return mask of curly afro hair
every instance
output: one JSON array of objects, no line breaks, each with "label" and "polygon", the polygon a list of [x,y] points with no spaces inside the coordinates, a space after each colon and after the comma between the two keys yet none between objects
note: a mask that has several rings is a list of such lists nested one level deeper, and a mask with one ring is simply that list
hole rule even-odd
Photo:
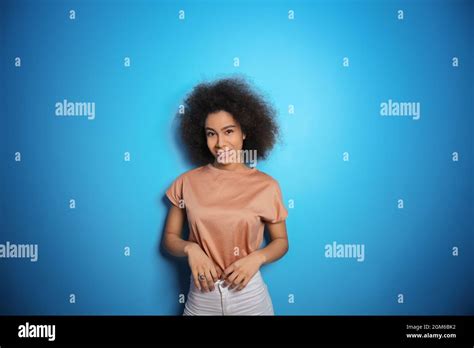
[{"label": "curly afro hair", "polygon": [[276,112],[272,105],[250,87],[242,77],[234,77],[221,79],[210,83],[205,82],[198,84],[186,98],[184,102],[184,113],[177,115],[179,122],[180,136],[188,151],[191,161],[198,165],[205,165],[214,161],[214,157],[208,148],[205,133],[205,122],[208,114],[220,111],[225,111],[231,114],[240,125],[242,130],[246,137],[243,143],[243,150],[257,150],[257,158],[265,159],[273,147],[279,135],[279,129],[275,120]]}]

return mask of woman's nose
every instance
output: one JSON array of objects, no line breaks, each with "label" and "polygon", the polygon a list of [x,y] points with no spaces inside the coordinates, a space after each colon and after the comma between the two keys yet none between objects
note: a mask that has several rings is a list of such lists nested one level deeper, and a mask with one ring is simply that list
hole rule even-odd
[{"label": "woman's nose", "polygon": [[225,142],[223,138],[221,137],[219,137],[217,143],[218,147],[224,149],[225,145]]}]

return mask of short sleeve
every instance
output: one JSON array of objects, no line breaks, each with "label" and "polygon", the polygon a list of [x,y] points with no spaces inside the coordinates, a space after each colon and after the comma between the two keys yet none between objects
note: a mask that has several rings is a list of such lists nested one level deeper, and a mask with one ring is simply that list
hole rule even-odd
[{"label": "short sleeve", "polygon": [[266,202],[264,202],[262,207],[263,211],[261,218],[263,222],[270,223],[275,223],[283,221],[287,218],[288,212],[284,205],[281,190],[277,181],[272,181],[272,182],[265,195]]},{"label": "short sleeve", "polygon": [[181,175],[172,183],[166,191],[166,195],[173,205],[177,206],[177,207],[181,208],[180,203],[180,201],[184,199],[183,196],[183,176]]}]

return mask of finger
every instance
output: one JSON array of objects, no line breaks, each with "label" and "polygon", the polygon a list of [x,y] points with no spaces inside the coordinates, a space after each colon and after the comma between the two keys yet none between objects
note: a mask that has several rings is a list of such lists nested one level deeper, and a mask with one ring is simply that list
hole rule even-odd
[{"label": "finger", "polygon": [[227,268],[224,271],[224,275],[226,278],[234,271],[234,267],[233,264],[231,265]]},{"label": "finger", "polygon": [[216,269],[217,273],[218,279],[223,279],[223,274],[224,274],[220,267],[219,267]]},{"label": "finger", "polygon": [[199,289],[200,290],[201,290],[201,286],[199,281],[198,278],[198,272],[196,271],[191,272],[193,273],[193,280],[195,287]]},{"label": "finger", "polygon": [[217,270],[218,279],[220,280],[224,280],[225,278],[223,270],[219,267],[215,270]]},{"label": "finger", "polygon": [[215,266],[213,266],[210,271],[210,273],[214,282],[217,282],[218,278],[218,274],[216,270]]},{"label": "finger", "polygon": [[234,272],[228,276],[225,280],[224,285],[223,283],[223,287],[226,287],[233,283],[234,280],[237,276],[238,275],[237,272]]},{"label": "finger", "polygon": [[245,276],[243,274],[239,274],[232,283],[229,288],[231,290],[235,288],[236,286],[240,285],[240,283],[244,280]]},{"label": "finger", "polygon": [[243,280],[245,281],[241,283],[236,290],[239,291],[246,287],[249,282],[249,280],[247,279],[245,280]]},{"label": "finger", "polygon": [[209,269],[206,273],[207,283],[209,290],[209,291],[213,291],[214,289],[214,283],[213,278]]},{"label": "finger", "polygon": [[230,272],[225,273],[224,271],[223,278],[224,280],[228,280],[232,278],[233,280],[233,277],[237,276],[237,271],[235,270],[230,271],[232,272]]},{"label": "finger", "polygon": [[200,271],[199,274],[203,274],[204,275],[204,279],[199,279],[202,289],[200,289],[204,292],[205,292],[209,291],[208,284],[207,286],[206,272],[202,271]]}]

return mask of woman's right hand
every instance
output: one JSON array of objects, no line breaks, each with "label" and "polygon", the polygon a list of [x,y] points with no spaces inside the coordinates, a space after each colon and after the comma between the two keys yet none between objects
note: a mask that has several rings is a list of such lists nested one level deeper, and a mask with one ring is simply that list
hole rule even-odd
[{"label": "woman's right hand", "polygon": [[[204,252],[198,244],[194,243],[189,246],[187,253],[189,266],[191,270],[195,286],[200,290],[204,292],[214,290],[214,284],[220,277],[222,272],[219,272],[212,261]],[[205,279],[200,279],[199,274],[204,275]]]}]

